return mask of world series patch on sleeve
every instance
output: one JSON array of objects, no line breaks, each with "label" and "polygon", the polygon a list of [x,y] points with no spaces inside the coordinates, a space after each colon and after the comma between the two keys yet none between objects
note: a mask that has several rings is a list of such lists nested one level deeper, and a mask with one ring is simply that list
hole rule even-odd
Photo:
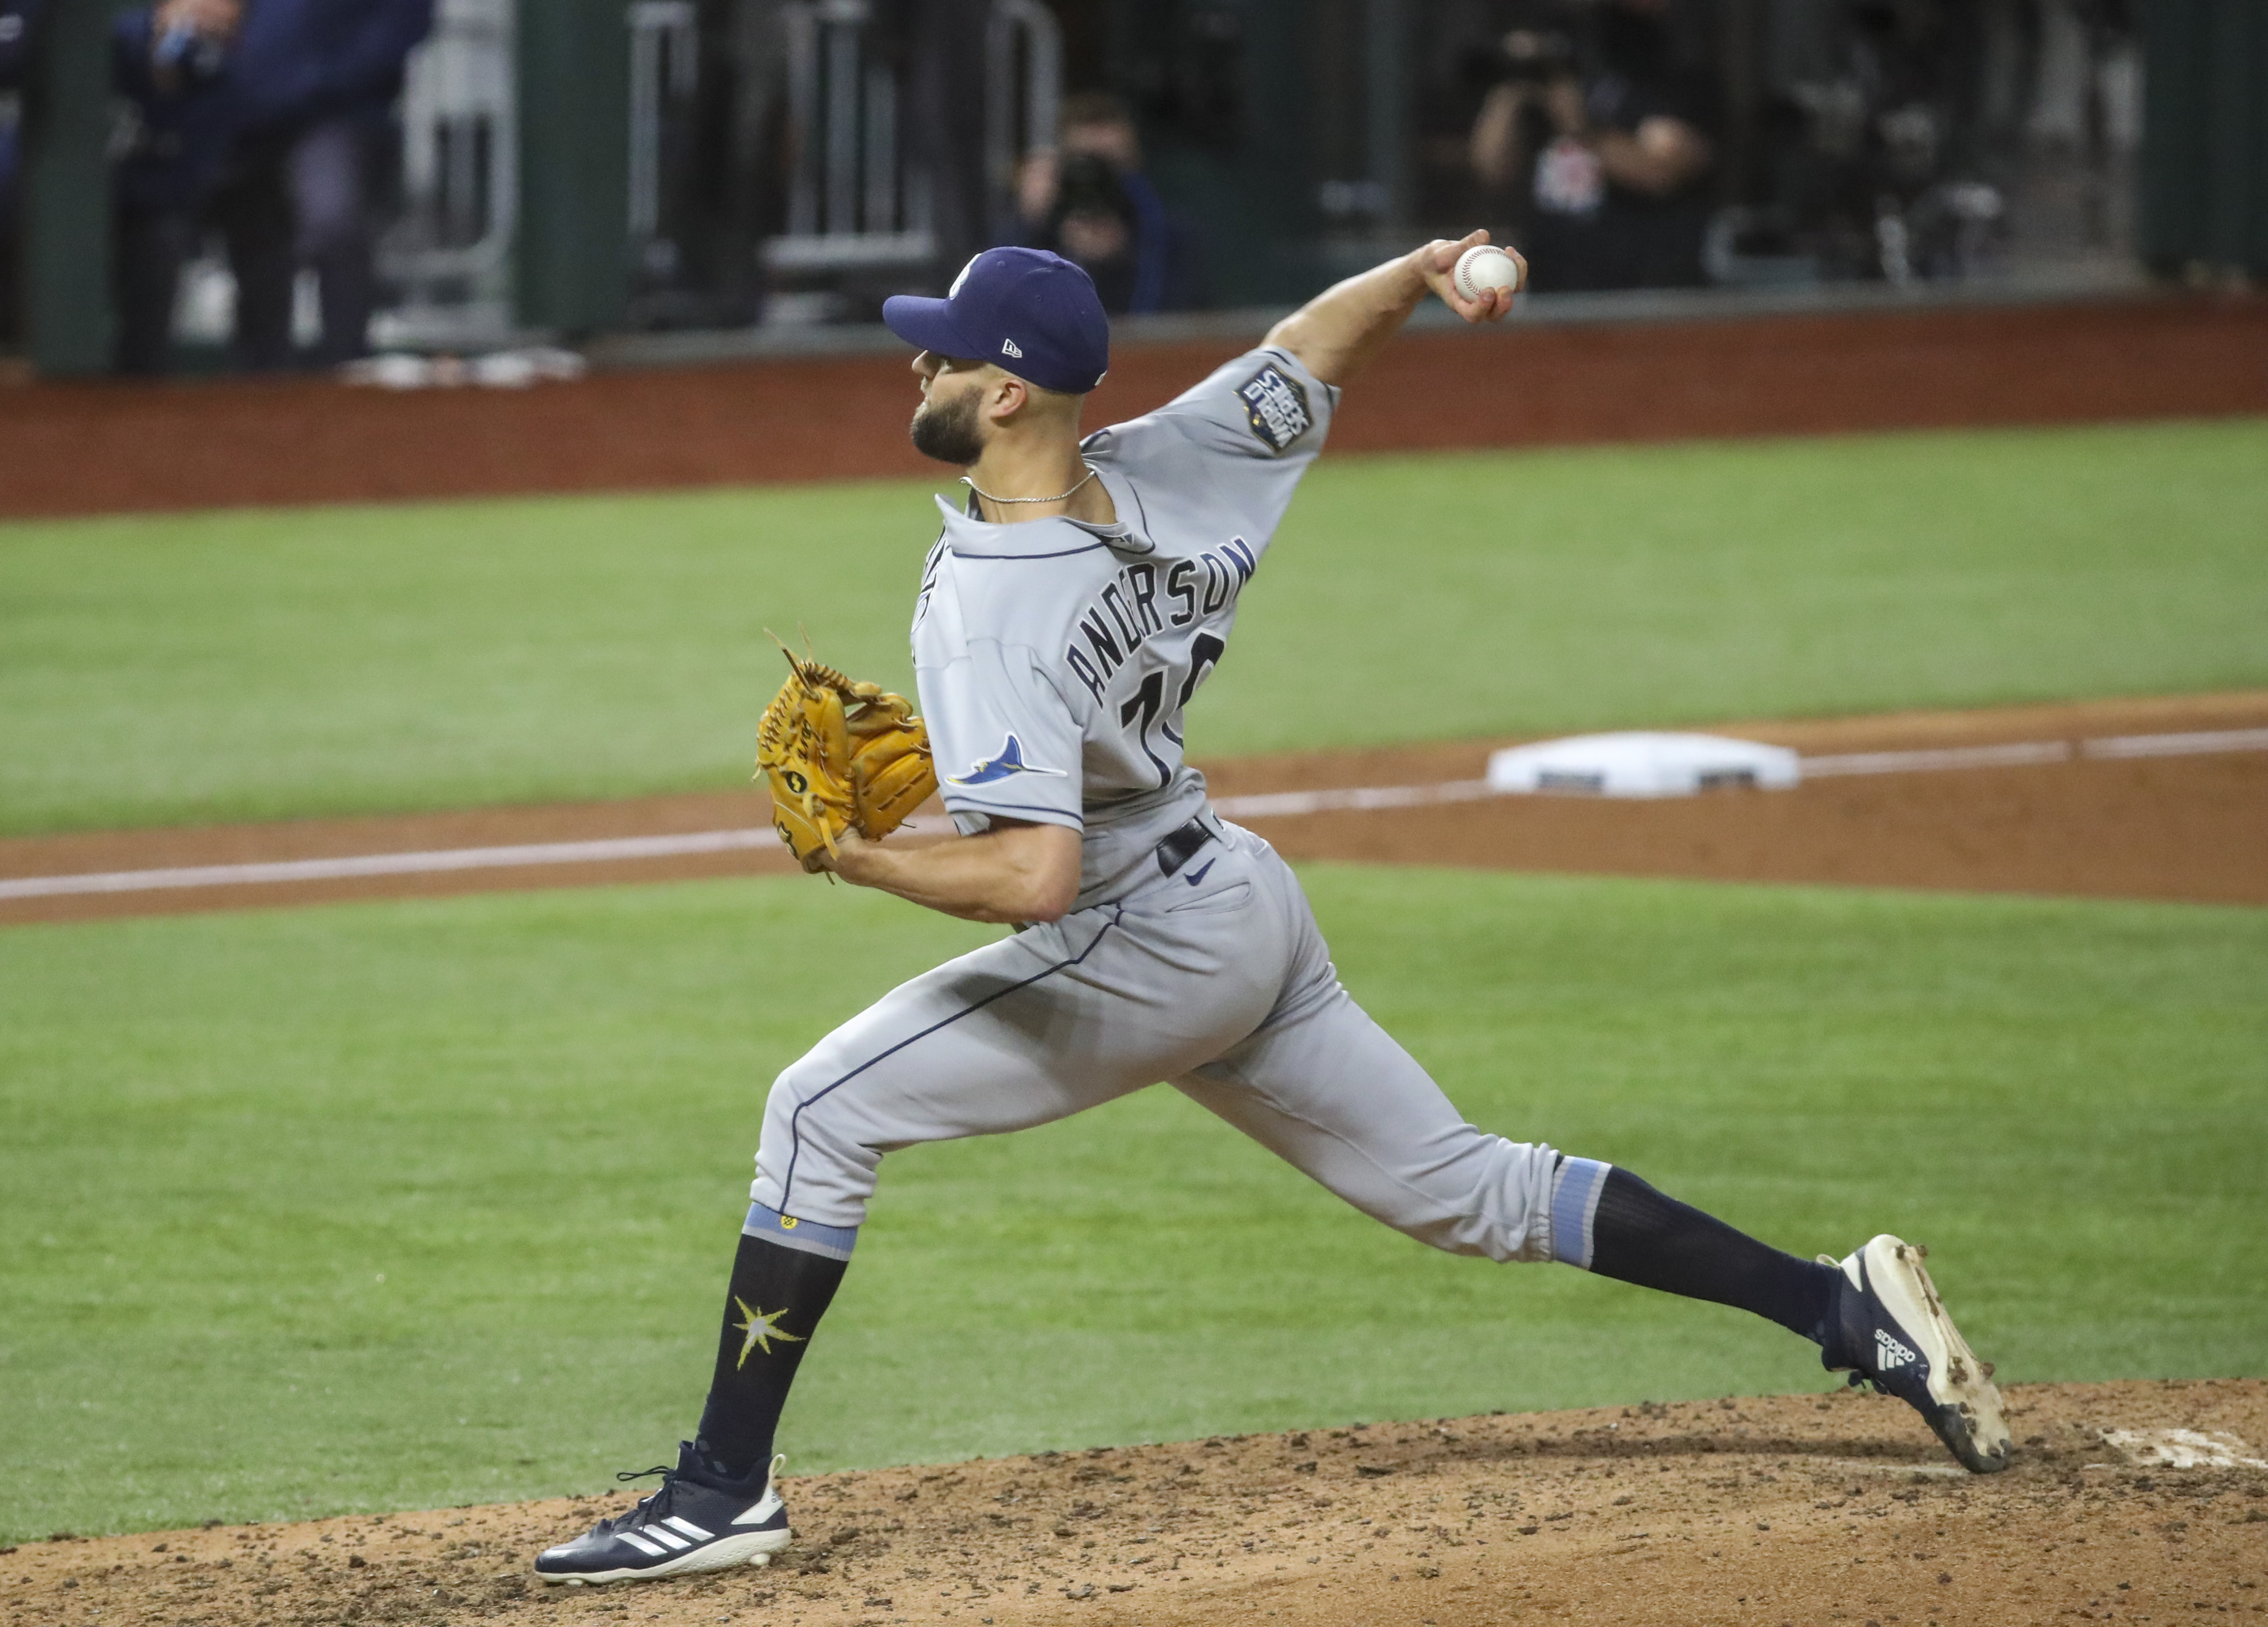
[{"label": "world series patch on sleeve", "polygon": [[834,853],[842,833],[851,828],[868,840],[878,840],[894,830],[939,787],[926,726],[904,697],[821,664],[787,654],[792,674],[762,714],[756,769],[771,791],[775,828],[805,870],[815,871],[820,852]]},{"label": "world series patch on sleeve", "polygon": [[1281,453],[1313,426],[1314,421],[1304,387],[1271,364],[1263,367],[1237,390],[1254,432],[1274,453]]}]

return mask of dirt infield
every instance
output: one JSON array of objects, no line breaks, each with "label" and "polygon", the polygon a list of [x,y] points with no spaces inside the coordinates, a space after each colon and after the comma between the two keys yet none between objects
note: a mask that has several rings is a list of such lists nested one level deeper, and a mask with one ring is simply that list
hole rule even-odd
[{"label": "dirt infield", "polygon": [[[1788,791],[1727,791],[1653,802],[1529,795],[1378,813],[1344,812],[1251,823],[1289,858],[1446,864],[1478,868],[2268,904],[2268,751],[2144,759],[2067,761],[1817,778]],[[1738,722],[1715,731],[1817,754],[1890,752],[2253,728],[2268,725],[2268,694],[2253,694],[1796,722]],[[1256,794],[1318,779],[1335,784],[1399,784],[1474,777],[1484,772],[1489,747],[1465,745],[1334,758],[1226,764],[1210,777],[1219,797]]]},{"label": "dirt infield", "polygon": [[[1788,791],[1736,791],[1652,803],[1521,796],[1388,810],[1240,817],[1291,857],[1576,872],[1853,884],[2268,904],[2268,750],[2124,759],[2096,758],[1821,778]],[[748,790],[547,807],[504,807],[409,816],[0,839],[0,880],[508,846],[764,828],[770,816],[762,793]],[[790,872],[785,852],[765,842],[754,847],[659,857],[100,894],[0,899],[0,924],[311,903],[347,899]],[[1970,747],[2003,742],[2059,742],[2268,727],[2268,692],[1725,726],[1730,732],[1816,754]],[[1216,797],[1226,799],[1330,787],[1430,784],[1478,777],[1495,741],[1233,761],[1205,765]]]},{"label": "dirt infield", "polygon": [[[614,1590],[544,1588],[526,1570],[534,1552],[626,1506],[628,1496],[27,1544],[0,1557],[0,1606],[15,1623],[438,1623],[467,1621],[845,1623],[1132,1624],[1154,1627],[1278,1621],[1285,1627],[1476,1627],[1511,1623],[1988,1624],[2258,1616],[2268,1601],[2268,1382],[2257,1380],[2016,1387],[2008,1393],[2020,1455],[2003,1475],[1972,1478],[1956,1469],[1902,1402],[1849,1393],[1366,1425],[784,1480],[798,1539],[770,1567]],[[2169,1469],[2143,1444],[2103,1434],[2194,1431],[2233,1465]]]},{"label": "dirt infield", "polygon": [[[902,355],[878,354],[616,372],[519,391],[456,390],[397,394],[320,381],[33,385],[0,390],[0,517],[855,478],[934,473],[908,445],[903,430],[916,399]],[[1514,323],[1488,334],[1416,331],[1389,348],[1349,398],[1331,438],[1341,453],[2268,413],[2268,298],[2164,295],[2086,303],[1586,325]],[[1148,409],[1249,342],[1222,342],[1123,345],[1086,419],[1098,425]]]}]

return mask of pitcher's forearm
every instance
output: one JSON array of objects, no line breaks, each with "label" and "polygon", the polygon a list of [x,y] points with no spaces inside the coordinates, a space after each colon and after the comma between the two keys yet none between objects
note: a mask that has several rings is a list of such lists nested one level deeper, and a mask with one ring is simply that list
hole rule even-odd
[{"label": "pitcher's forearm", "polygon": [[1366,365],[1403,324],[1429,291],[1414,254],[1393,260],[1335,284],[1274,327],[1265,342],[1292,352],[1317,379],[1327,384],[1342,384]]},{"label": "pitcher's forearm", "polygon": [[1051,921],[1067,912],[1077,896],[1079,872],[1079,832],[1057,825],[1021,825],[919,848],[898,848],[861,841],[852,833],[840,838],[840,852],[821,864],[844,880],[961,919],[1009,924]]},{"label": "pitcher's forearm", "polygon": [[[1513,308],[1511,290],[1488,288],[1469,299],[1456,291],[1450,275],[1462,253],[1488,242],[1489,233],[1479,230],[1458,240],[1438,239],[1327,289],[1270,330],[1265,342],[1289,351],[1318,379],[1328,385],[1343,385],[1366,365],[1400,328],[1430,290],[1466,321],[1475,323],[1499,320]],[[1521,268],[1518,281],[1525,283],[1524,263],[1513,251],[1506,250]]]},{"label": "pitcher's forearm", "polygon": [[1023,898],[1017,877],[1003,874],[997,867],[970,861],[978,857],[967,851],[971,838],[945,843],[931,848],[901,850],[873,847],[856,866],[837,865],[837,872],[854,884],[886,892],[908,902],[962,919],[1006,924],[1033,918],[1030,902]]}]

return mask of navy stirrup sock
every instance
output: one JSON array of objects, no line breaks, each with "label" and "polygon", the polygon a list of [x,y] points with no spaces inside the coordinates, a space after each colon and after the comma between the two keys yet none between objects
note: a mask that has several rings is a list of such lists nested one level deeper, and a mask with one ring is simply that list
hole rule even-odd
[{"label": "navy stirrup sock", "polygon": [[1666,1196],[1626,1170],[1587,1160],[1566,1159],[1554,1177],[1553,1257],[1608,1277],[1675,1294],[1733,1306],[1769,1319],[1816,1343],[1825,1344],[1841,1278],[1837,1269],[1775,1250],[1704,1212]]},{"label": "navy stirrup sock", "polygon": [[857,1229],[821,1226],[756,1204],[752,1207],[736,1252],[712,1380],[695,1444],[707,1468],[723,1479],[741,1483],[761,1477],[767,1470],[778,1420],[803,1353],[846,1272]]}]

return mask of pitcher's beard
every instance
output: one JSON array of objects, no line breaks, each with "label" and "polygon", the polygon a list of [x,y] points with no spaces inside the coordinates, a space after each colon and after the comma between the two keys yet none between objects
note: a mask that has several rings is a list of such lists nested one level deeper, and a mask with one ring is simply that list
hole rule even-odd
[{"label": "pitcher's beard", "polygon": [[964,468],[974,465],[983,454],[983,444],[978,428],[977,403],[974,394],[963,394],[942,407],[926,400],[917,410],[910,423],[911,443],[919,453],[936,460]]}]

